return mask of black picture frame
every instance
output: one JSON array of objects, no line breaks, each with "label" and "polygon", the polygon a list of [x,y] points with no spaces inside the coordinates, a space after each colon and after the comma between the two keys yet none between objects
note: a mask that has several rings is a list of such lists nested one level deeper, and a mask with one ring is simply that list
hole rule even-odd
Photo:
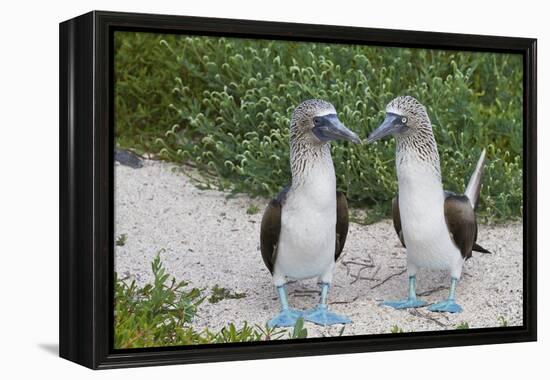
[{"label": "black picture frame", "polygon": [[[60,356],[93,369],[314,355],[535,341],[537,336],[537,251],[537,215],[536,140],[537,134],[536,39],[408,31],[257,21],[94,11],[60,23],[60,322]],[[113,163],[114,149],[113,114],[113,32],[123,30],[308,41],[496,52],[518,53],[523,55],[524,81],[523,113],[524,127],[524,172],[523,313],[524,326],[431,332],[423,332],[265,342],[123,350],[113,350],[113,288],[114,274]]]}]

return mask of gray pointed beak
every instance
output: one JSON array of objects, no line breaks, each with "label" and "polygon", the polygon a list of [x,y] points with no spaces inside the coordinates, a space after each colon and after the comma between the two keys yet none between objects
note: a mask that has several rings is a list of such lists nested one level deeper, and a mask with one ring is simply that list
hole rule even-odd
[{"label": "gray pointed beak", "polygon": [[402,117],[403,116],[391,113],[387,113],[385,119],[379,127],[369,134],[367,139],[367,143],[371,143],[378,140],[390,135],[394,135],[402,132],[407,129],[408,129],[407,125],[402,122]]},{"label": "gray pointed beak", "polygon": [[314,134],[320,141],[325,142],[337,139],[350,141],[356,144],[361,144],[361,139],[354,132],[350,130],[341,123],[336,114],[327,114],[329,115],[319,116],[314,118],[314,127],[312,130]]}]

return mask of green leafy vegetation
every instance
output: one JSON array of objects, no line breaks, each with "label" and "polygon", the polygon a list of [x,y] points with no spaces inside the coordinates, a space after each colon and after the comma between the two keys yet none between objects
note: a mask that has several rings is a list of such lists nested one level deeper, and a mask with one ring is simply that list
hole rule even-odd
[{"label": "green leafy vegetation", "polygon": [[464,322],[466,321],[462,322],[456,326],[456,329],[459,330],[463,330],[468,329],[470,328],[468,322]]},{"label": "green leafy vegetation", "polygon": [[252,215],[257,214],[260,210],[260,208],[256,205],[251,203],[247,209],[247,214]]},{"label": "green leafy vegetation", "polygon": [[231,290],[221,287],[220,287],[216,284],[212,289],[212,293],[208,300],[211,303],[217,303],[225,299],[240,299],[246,297],[246,293],[243,293],[231,292]]},{"label": "green leafy vegetation", "polygon": [[304,321],[303,317],[299,317],[301,318],[298,318],[292,332],[290,336],[292,340],[293,339],[302,339],[307,338],[307,330],[304,326]]},{"label": "green leafy vegetation", "polygon": [[390,332],[393,334],[402,333],[405,331],[397,325],[393,325],[390,330]]},{"label": "green leafy vegetation", "polygon": [[[175,278],[166,273],[161,261],[159,252],[152,263],[153,282],[139,287],[135,281],[129,281],[115,277],[115,348],[135,348],[217,343],[246,342],[285,339],[301,339],[307,337],[307,331],[304,327],[303,319],[298,320],[294,328],[290,330],[257,325],[251,326],[245,322],[242,326],[238,327],[231,323],[218,331],[214,332],[207,329],[199,331],[193,328],[192,322],[197,313],[198,306],[204,301],[203,290],[196,288],[188,288],[188,284],[184,281],[177,282]],[[241,298],[239,294],[232,293],[228,298]]]},{"label": "green leafy vegetation", "polygon": [[508,322],[503,316],[499,316],[498,320],[500,328],[501,327],[508,327]]},{"label": "green leafy vegetation", "polygon": [[126,244],[127,240],[127,234],[122,234],[117,237],[115,242],[116,246],[124,246]]},{"label": "green leafy vegetation", "polygon": [[[463,191],[483,147],[487,149],[487,163],[479,213],[484,220],[499,222],[522,216],[522,55],[311,43],[307,44],[293,42],[117,32],[115,36],[115,77],[116,136],[118,145],[139,152],[148,152],[160,159],[193,165],[203,173],[203,186],[271,197],[290,181],[288,154],[288,127],[292,111],[301,101],[311,98],[323,98],[334,104],[342,121],[364,139],[383,120],[385,105],[395,96],[408,94],[416,97],[427,106],[439,147],[445,188],[454,191]],[[367,223],[388,215],[396,187],[394,156],[395,142],[389,139],[370,145],[355,146],[345,142],[333,143],[332,149],[339,189],[345,191],[352,206],[369,208]]]}]

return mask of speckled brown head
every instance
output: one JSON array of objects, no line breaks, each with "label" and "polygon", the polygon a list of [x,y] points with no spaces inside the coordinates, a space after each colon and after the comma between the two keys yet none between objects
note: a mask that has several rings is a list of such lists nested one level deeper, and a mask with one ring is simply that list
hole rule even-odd
[{"label": "speckled brown head", "polygon": [[412,96],[401,96],[392,100],[386,107],[386,116],[381,125],[368,136],[368,144],[390,135],[395,137],[397,141],[396,148],[396,163],[399,169],[400,164],[413,159],[425,162],[429,164],[435,174],[440,177],[440,165],[437,147],[430,120],[425,106]]},{"label": "speckled brown head", "polygon": [[380,126],[369,135],[368,140],[369,143],[373,142],[389,135],[392,135],[397,138],[411,135],[418,132],[421,133],[427,129],[431,130],[431,124],[425,106],[421,104],[418,100],[411,96],[399,96],[392,100],[386,107],[386,118]]},{"label": "speckled brown head", "polygon": [[338,118],[334,106],[330,103],[326,101],[317,99],[311,99],[303,102],[297,106],[292,115],[290,132],[291,138],[291,143],[298,140],[302,142],[314,145],[319,145],[324,144],[332,140],[339,139],[347,140],[356,143],[362,142],[357,135],[342,124]]}]

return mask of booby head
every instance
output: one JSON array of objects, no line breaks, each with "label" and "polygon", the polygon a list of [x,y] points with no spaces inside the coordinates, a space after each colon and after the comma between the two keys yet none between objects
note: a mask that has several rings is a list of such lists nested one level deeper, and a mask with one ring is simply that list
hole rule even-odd
[{"label": "booby head", "polygon": [[411,96],[399,96],[392,100],[386,107],[386,117],[382,124],[368,136],[367,142],[371,143],[387,136],[391,135],[397,138],[410,135],[426,128],[431,128],[431,124],[425,106],[421,104],[418,100]]},{"label": "booby head", "polygon": [[291,139],[298,139],[316,145],[321,145],[336,139],[346,140],[358,144],[362,142],[357,135],[342,124],[337,116],[335,108],[332,104],[326,101],[317,99],[311,99],[303,102],[297,106],[292,115],[291,122]]}]

